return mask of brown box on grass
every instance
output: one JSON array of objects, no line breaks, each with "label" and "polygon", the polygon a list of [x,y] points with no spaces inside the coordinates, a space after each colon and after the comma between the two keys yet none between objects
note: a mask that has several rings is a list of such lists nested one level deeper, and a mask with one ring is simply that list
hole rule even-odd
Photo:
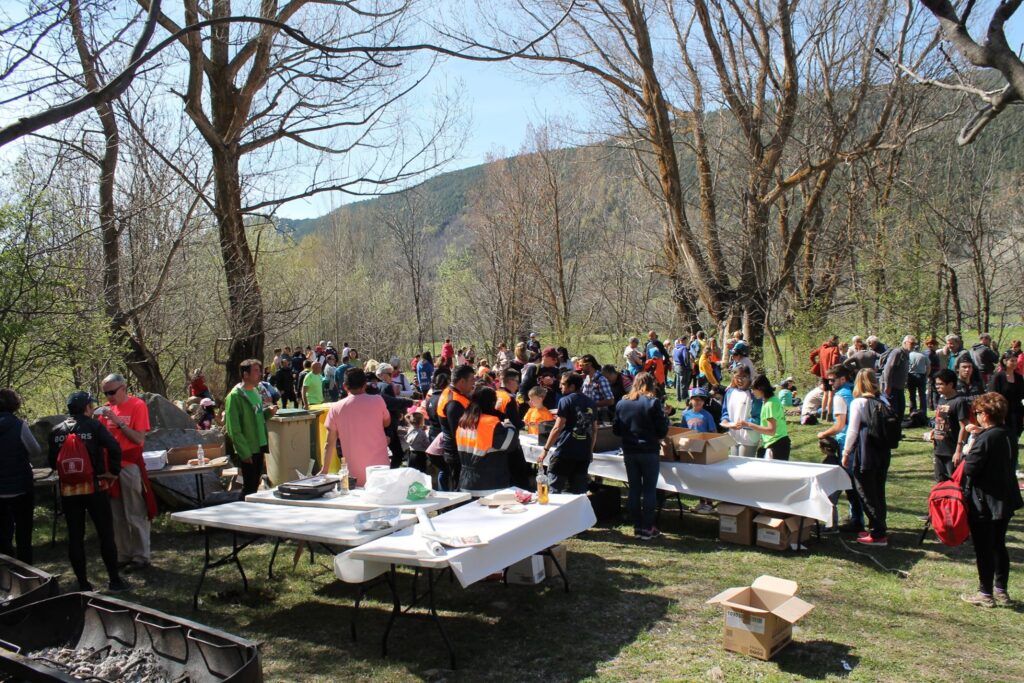
[{"label": "brown box on grass", "polygon": [[[780,516],[769,514],[760,514],[753,519],[756,529],[756,545],[762,547],[775,550],[786,550],[792,545],[805,541],[810,538],[813,521],[796,516]],[[801,529],[801,519],[803,523]]]},{"label": "brown box on grass", "polygon": [[513,564],[507,570],[506,576],[508,583],[512,584],[529,585],[535,585],[543,582],[545,578],[545,558],[538,555],[533,555]]},{"label": "brown box on grass", "polygon": [[[174,447],[167,450],[167,464],[170,466],[188,464],[189,460],[197,459],[198,444],[197,445]],[[205,459],[210,460],[221,457],[225,454],[225,448],[223,443],[218,444],[203,444]]]},{"label": "brown box on grass", "polygon": [[815,609],[813,605],[795,596],[799,585],[795,582],[762,574],[750,586],[729,588],[709,600],[706,604],[720,604],[724,611],[723,647],[728,650],[744,654],[763,660],[770,660],[791,641],[793,624]]},{"label": "brown box on grass", "polygon": [[729,451],[735,443],[734,439],[728,434],[691,432],[687,434],[679,435],[673,439],[677,460],[684,462],[696,464],[709,464],[727,459]]},{"label": "brown box on grass", "polygon": [[[553,546],[549,549],[557,560],[563,571],[567,571],[567,551],[564,545],[560,544]],[[560,579],[560,575],[551,557],[546,555],[542,556],[544,563],[544,569],[546,578],[551,578]]]},{"label": "brown box on grass", "polygon": [[752,545],[754,538],[754,521],[755,512],[751,507],[726,503],[721,503],[716,507],[719,515],[719,537],[721,541],[748,546]]}]

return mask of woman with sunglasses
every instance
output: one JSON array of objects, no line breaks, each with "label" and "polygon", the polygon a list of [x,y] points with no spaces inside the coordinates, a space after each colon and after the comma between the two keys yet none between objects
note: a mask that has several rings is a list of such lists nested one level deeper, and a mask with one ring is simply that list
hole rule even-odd
[{"label": "woman with sunglasses", "polygon": [[978,423],[973,444],[964,457],[963,474],[972,542],[975,550],[979,583],[978,592],[960,596],[963,601],[981,607],[1010,604],[1008,589],[1009,557],[1006,542],[1007,529],[1013,513],[1024,505],[1016,479],[1017,451],[1016,439],[1003,425],[1008,408],[1005,398],[998,393],[990,392],[975,399],[971,405]]}]

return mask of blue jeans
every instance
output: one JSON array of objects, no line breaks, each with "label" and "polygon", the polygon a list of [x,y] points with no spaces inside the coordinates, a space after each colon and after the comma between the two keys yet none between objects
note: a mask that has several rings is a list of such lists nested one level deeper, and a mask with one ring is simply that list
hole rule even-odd
[{"label": "blue jeans", "polygon": [[624,459],[629,488],[628,499],[628,506],[635,530],[648,529],[653,528],[656,509],[657,482],[659,477],[660,461],[659,453],[639,453],[625,452]]}]

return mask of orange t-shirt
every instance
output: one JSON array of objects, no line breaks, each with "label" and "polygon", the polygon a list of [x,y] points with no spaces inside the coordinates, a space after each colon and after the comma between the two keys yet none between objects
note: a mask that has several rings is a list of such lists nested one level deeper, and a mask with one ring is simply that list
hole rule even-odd
[{"label": "orange t-shirt", "polygon": [[524,423],[526,424],[528,434],[539,435],[539,424],[542,422],[553,421],[557,418],[550,410],[545,407],[539,409],[531,407],[526,413],[524,417]]},{"label": "orange t-shirt", "polygon": [[[150,423],[148,409],[144,401],[133,396],[127,398],[124,402],[116,406],[106,405],[128,428],[139,431],[145,434],[150,430]],[[101,415],[100,420],[108,429],[122,448],[122,464],[139,464],[142,460],[143,447],[133,442],[109,419]]]}]

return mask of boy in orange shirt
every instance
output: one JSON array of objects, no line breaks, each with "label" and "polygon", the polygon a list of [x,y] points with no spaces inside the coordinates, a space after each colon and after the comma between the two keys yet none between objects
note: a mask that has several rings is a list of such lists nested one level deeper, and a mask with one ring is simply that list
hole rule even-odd
[{"label": "boy in orange shirt", "polygon": [[544,406],[544,400],[547,393],[547,388],[540,386],[535,386],[528,392],[528,403],[530,407],[524,417],[524,422],[527,428],[528,434],[538,435],[540,423],[549,421],[553,422],[556,418],[554,414]]}]

